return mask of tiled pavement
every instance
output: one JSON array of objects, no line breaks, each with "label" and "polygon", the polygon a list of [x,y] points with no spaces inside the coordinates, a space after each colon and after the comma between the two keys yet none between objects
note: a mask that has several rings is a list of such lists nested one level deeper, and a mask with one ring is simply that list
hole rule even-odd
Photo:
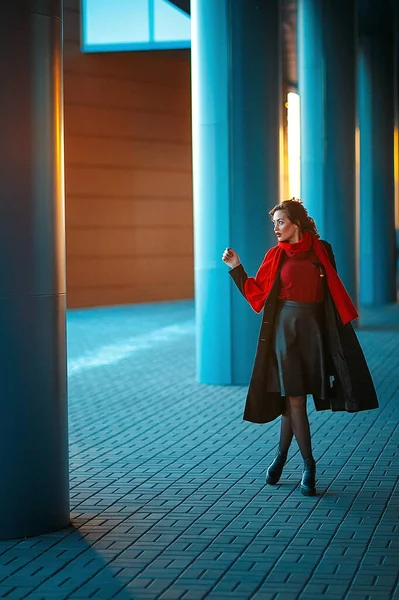
[{"label": "tiled pavement", "polygon": [[297,489],[302,466],[295,443],[281,484],[275,487],[264,486],[265,470],[275,450],[279,421],[261,426],[242,422],[244,387],[210,387],[194,382],[194,335],[192,302],[71,311],[68,317],[72,527],[67,530],[30,539],[0,542],[0,597],[41,599],[158,599],[163,600],[230,599],[399,599],[399,499],[397,486],[399,459],[399,306],[363,313],[363,328],[358,332],[378,389],[381,409],[356,414],[315,412],[309,400],[311,424],[318,467],[318,497],[305,499]]}]

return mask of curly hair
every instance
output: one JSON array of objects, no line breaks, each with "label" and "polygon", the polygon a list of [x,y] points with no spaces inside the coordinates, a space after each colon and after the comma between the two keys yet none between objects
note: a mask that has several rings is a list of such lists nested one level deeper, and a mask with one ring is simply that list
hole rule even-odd
[{"label": "curly hair", "polygon": [[314,234],[317,238],[321,238],[317,230],[316,224],[313,218],[309,216],[307,210],[300,199],[293,197],[292,199],[286,200],[275,206],[273,208],[269,213],[272,218],[274,213],[279,210],[283,211],[291,222],[299,225],[301,232],[308,231]]}]

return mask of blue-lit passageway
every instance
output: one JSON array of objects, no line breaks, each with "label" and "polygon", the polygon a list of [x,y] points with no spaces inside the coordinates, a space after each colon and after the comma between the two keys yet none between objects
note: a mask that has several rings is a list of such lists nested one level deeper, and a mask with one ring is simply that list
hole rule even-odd
[{"label": "blue-lit passageway", "polygon": [[279,421],[261,427],[241,421],[245,387],[199,385],[195,380],[194,308],[192,302],[182,302],[70,311],[68,315],[71,483],[72,528],[30,539],[0,542],[0,597],[15,598],[179,599],[274,598],[376,598],[383,600],[398,597],[397,478],[398,469],[399,371],[399,313],[396,307],[362,314],[365,327],[358,332],[377,386],[381,409],[352,415],[310,412],[318,467],[318,495],[315,499],[302,496],[298,487],[302,465],[296,446],[292,446],[285,476],[277,487],[264,486],[264,476],[277,440]]}]

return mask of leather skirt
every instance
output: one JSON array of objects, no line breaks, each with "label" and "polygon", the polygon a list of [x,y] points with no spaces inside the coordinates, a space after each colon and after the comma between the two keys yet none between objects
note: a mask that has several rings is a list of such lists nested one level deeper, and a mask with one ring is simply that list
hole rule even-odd
[{"label": "leather skirt", "polygon": [[326,367],[326,356],[323,329],[323,303],[307,303],[283,300],[278,302],[271,356],[268,366],[268,392],[279,392],[281,396],[304,396],[311,394],[323,399],[328,397],[329,380]]}]

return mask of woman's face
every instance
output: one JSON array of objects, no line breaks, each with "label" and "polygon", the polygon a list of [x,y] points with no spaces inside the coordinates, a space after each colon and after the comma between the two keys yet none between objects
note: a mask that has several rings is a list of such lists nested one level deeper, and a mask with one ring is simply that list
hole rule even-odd
[{"label": "woman's face", "polygon": [[299,229],[296,225],[291,222],[285,212],[281,210],[277,210],[272,217],[274,228],[275,233],[279,241],[289,243],[293,243],[298,242],[300,238],[300,234]]}]

